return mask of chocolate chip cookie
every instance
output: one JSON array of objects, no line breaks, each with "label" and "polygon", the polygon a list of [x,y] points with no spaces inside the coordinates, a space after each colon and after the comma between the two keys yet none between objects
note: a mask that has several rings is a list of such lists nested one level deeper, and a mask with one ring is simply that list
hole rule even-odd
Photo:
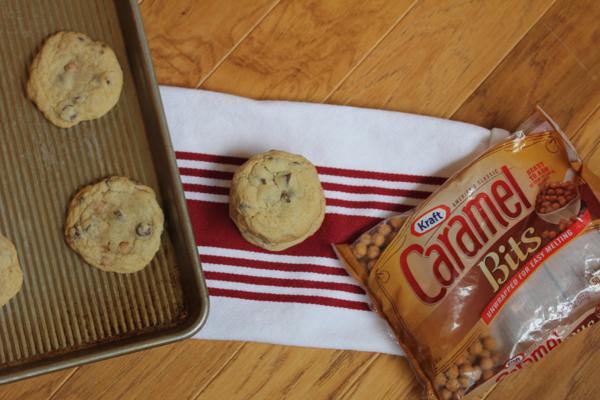
[{"label": "chocolate chip cookie", "polygon": [[30,66],[30,75],[27,87],[27,95],[37,106],[49,121],[62,128],[72,127],[82,121],[96,119],[108,113],[118,101],[123,84],[123,73],[113,50],[103,43],[93,40],[84,34],[75,32],[59,32],[48,38]]},{"label": "chocolate chip cookie", "polygon": [[20,291],[23,281],[23,276],[17,255],[16,249],[12,242],[0,234],[0,307],[4,305]]},{"label": "chocolate chip cookie", "polygon": [[79,190],[69,205],[65,226],[66,241],[86,262],[104,271],[127,273],[139,271],[148,265],[154,257],[160,246],[164,222],[163,212],[157,202],[154,191],[149,187],[138,184],[124,177],[111,177]]},{"label": "chocolate chip cookie", "polygon": [[301,242],[316,232],[323,222],[325,211],[325,199],[316,169],[308,160],[301,156],[281,151],[271,150],[271,151],[253,156],[236,171],[233,178],[230,193],[230,216],[246,240],[262,248],[273,251],[281,251]]}]

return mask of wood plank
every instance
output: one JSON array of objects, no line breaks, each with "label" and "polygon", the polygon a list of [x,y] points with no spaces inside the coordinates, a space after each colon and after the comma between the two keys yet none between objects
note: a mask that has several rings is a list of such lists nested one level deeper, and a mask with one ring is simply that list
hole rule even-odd
[{"label": "wood plank", "polygon": [[575,132],[600,103],[600,51],[589,51],[598,48],[598,37],[600,37],[600,27],[597,22],[600,18],[600,3],[594,0],[558,1],[541,22],[536,25],[467,101],[454,118],[487,126],[497,126],[513,129],[529,114],[538,103],[557,121],[566,132]]},{"label": "wood plank", "polygon": [[244,343],[236,342],[216,342],[188,340],[183,342],[96,363],[81,367],[55,394],[54,399],[122,399],[129,398],[152,399],[178,399],[191,398],[208,384],[242,347]]},{"label": "wood plank", "polygon": [[419,399],[422,391],[410,368],[406,359],[402,357],[381,354],[377,358],[356,381],[351,384],[341,399],[409,399]]},{"label": "wood plank", "polygon": [[234,358],[204,390],[198,393],[197,399],[303,399],[338,398],[343,392],[346,384],[351,383],[370,363],[377,354],[334,350],[312,349],[269,345],[252,343],[245,346]]},{"label": "wood plank", "polygon": [[[600,139],[597,139],[595,145],[591,150],[589,155],[586,157],[585,162],[589,169],[594,175],[600,179]],[[600,195],[600,187],[595,187],[596,192],[599,197]]]},{"label": "wood plank", "polygon": [[[600,145],[600,106],[576,133],[572,140],[581,157],[585,159],[589,157]],[[595,171],[600,177],[600,164],[595,164],[590,162],[590,167],[596,167]]]},{"label": "wood plank", "polygon": [[551,0],[522,1],[518,0],[491,0],[483,2],[476,0],[457,2],[442,7],[437,0],[426,0],[416,5],[371,54],[327,100],[332,103],[381,108],[448,117],[454,112],[552,4]]},{"label": "wood plank", "polygon": [[356,0],[283,0],[208,79],[200,86],[205,89],[227,92],[260,99],[270,98],[311,101],[320,101],[356,66],[378,41],[409,9],[415,0],[374,0],[370,1]]},{"label": "wood plank", "polygon": [[76,370],[76,368],[64,370],[45,375],[0,386],[0,399],[7,400],[45,400],[50,398],[61,386]]},{"label": "wood plank", "polygon": [[233,1],[205,0],[201,2],[193,0],[146,0],[140,5],[147,37],[152,54],[158,81],[163,84],[190,87],[195,87],[199,81],[209,74],[227,55],[256,25],[279,0],[239,0]]},{"label": "wood plank", "polygon": [[600,356],[600,328],[592,327],[581,333],[572,337],[543,358],[541,362],[529,365],[523,370],[508,377],[497,386],[488,398],[490,400],[502,400],[506,399],[517,400],[540,399],[548,400],[577,399],[597,399],[600,376],[600,371],[597,367],[597,361]]}]

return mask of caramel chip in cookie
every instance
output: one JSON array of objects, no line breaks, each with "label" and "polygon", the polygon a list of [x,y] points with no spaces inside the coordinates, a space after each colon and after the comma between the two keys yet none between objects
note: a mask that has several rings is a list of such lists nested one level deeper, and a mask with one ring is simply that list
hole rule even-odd
[{"label": "caramel chip in cookie", "polygon": [[123,273],[129,273],[139,271],[148,265],[154,257],[160,246],[164,222],[163,213],[157,202],[154,191],[149,187],[137,184],[125,177],[111,177],[84,188],[77,193],[69,205],[65,227],[66,241],[86,262],[102,270]]},{"label": "caramel chip in cookie", "polygon": [[0,307],[4,305],[21,290],[23,280],[23,276],[17,255],[16,249],[12,242],[0,234]]},{"label": "caramel chip in cookie", "polygon": [[233,178],[230,193],[230,216],[246,240],[262,248],[273,251],[281,251],[301,242],[316,232],[322,224],[325,213],[325,199],[316,169],[308,160],[301,156],[280,151],[273,150],[252,157],[237,170]]},{"label": "caramel chip in cookie", "polygon": [[96,119],[108,113],[118,101],[123,84],[123,73],[113,50],[103,43],[93,40],[84,34],[75,32],[59,32],[47,39],[31,65],[29,80],[27,84],[27,95],[37,106],[47,119],[55,125],[64,128],[72,127],[82,121]]}]

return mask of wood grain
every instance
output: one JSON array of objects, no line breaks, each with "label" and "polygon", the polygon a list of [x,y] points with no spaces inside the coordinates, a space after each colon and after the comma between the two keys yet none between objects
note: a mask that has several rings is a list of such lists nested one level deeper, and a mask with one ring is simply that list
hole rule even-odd
[{"label": "wood grain", "polygon": [[54,395],[54,399],[93,399],[97,398],[108,399],[179,399],[192,398],[208,384],[231,360],[244,344],[237,342],[210,342],[189,340],[177,344],[164,346],[150,350],[96,363],[80,368]]},{"label": "wood grain", "polygon": [[368,366],[376,354],[334,350],[325,350],[256,344],[247,344],[198,397],[202,399],[307,399],[338,398],[344,391],[346,386],[354,381]]},{"label": "wood grain", "polygon": [[518,0],[490,0],[483,2],[476,0],[456,2],[443,7],[438,0],[426,0],[417,4],[372,53],[341,85],[327,101],[332,103],[391,109],[440,116],[450,116],[541,16],[551,4],[551,0],[522,1]]},{"label": "wood grain", "polygon": [[[574,134],[573,142],[579,153],[584,159],[588,158],[600,149],[600,107],[595,110],[595,111],[587,120],[579,130]],[[600,163],[596,163],[589,161],[587,162],[600,177]]]},{"label": "wood grain", "polygon": [[65,370],[5,385],[0,386],[0,399],[21,400],[43,400],[50,399],[55,393],[69,378],[78,368],[73,368]]},{"label": "wood grain", "polygon": [[490,400],[502,400],[506,399],[517,400],[539,399],[550,400],[575,399],[597,399],[600,375],[600,371],[597,367],[597,361],[600,356],[600,331],[596,326],[571,338],[545,357],[542,361],[529,366],[520,372],[511,376],[497,386],[488,398]]},{"label": "wood grain", "polygon": [[140,6],[158,80],[163,84],[190,87],[195,87],[199,81],[208,75],[228,54],[262,19],[279,0],[239,0],[231,1],[209,0],[198,1],[194,0],[145,0]]},{"label": "wood grain", "polygon": [[414,0],[347,0],[343,1],[327,0],[283,0],[209,78],[200,86],[205,89],[230,92],[259,99],[272,98],[311,101],[321,101],[368,53],[386,33],[410,8]]},{"label": "wood grain", "polygon": [[537,24],[465,103],[453,118],[487,126],[497,126],[513,129],[531,112],[536,104],[540,104],[561,126],[567,132],[575,132],[600,103],[600,51],[589,51],[598,46],[600,35],[600,26],[596,23],[600,18],[600,3],[594,0],[558,1],[543,19]]},{"label": "wood grain", "polygon": [[[585,160],[588,166],[592,173],[593,173],[598,177],[600,177],[600,144],[596,142],[596,144],[591,152]],[[597,195],[600,195],[600,190],[596,190]],[[596,132],[596,138],[598,135]],[[595,131],[598,132],[598,130]]]},{"label": "wood grain", "polygon": [[407,379],[414,374],[408,364],[406,358],[380,354],[357,380],[349,385],[348,389],[341,398],[345,400],[358,399],[418,399],[422,392],[421,388],[415,378]]}]

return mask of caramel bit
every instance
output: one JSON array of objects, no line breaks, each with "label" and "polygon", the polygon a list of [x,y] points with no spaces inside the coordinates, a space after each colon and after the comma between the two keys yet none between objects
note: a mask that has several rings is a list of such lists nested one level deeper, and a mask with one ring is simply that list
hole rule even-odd
[{"label": "caramel bit", "polygon": [[133,246],[131,242],[125,241],[119,242],[118,249],[121,254],[128,254],[132,252]]},{"label": "caramel bit", "polygon": [[433,382],[442,398],[462,398],[465,393],[481,382],[491,378],[494,374],[494,370],[499,363],[500,359],[499,354],[495,351],[498,347],[498,343],[489,333],[485,332],[478,337],[469,347],[465,352],[457,356],[453,364],[445,372],[441,372],[433,378]]},{"label": "caramel bit", "polygon": [[100,265],[105,266],[110,264],[111,262],[111,258],[105,255],[101,257],[100,261]]},{"label": "caramel bit", "polygon": [[366,268],[367,270],[371,270],[373,266],[383,251],[390,242],[395,234],[400,228],[402,226],[403,218],[401,217],[396,219],[392,219],[389,223],[383,222],[377,225],[368,232],[360,236],[358,240],[354,242],[352,249],[353,253]]},{"label": "caramel bit", "polygon": [[65,72],[74,71],[77,69],[77,63],[73,60],[72,60],[65,64],[63,68]]},{"label": "caramel bit", "polygon": [[544,214],[557,210],[563,207],[578,196],[578,190],[575,184],[569,181],[563,182],[552,182],[541,187],[541,190],[536,199],[536,209],[539,213]]},{"label": "caramel bit", "polygon": [[96,202],[92,203],[91,208],[94,212],[99,213],[103,211],[106,208],[107,204],[105,201],[94,201]]}]

